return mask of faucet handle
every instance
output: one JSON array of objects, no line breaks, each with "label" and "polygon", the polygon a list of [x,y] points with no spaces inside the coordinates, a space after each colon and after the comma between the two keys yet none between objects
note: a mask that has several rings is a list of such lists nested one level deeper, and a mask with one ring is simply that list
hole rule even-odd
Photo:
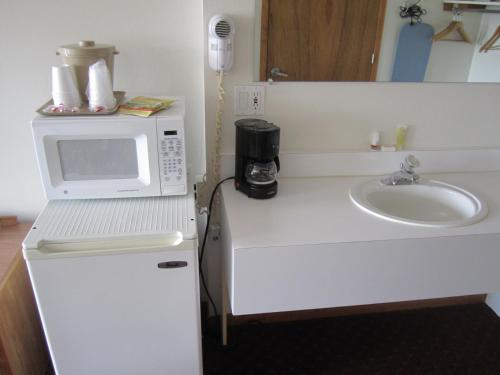
[{"label": "faucet handle", "polygon": [[415,156],[410,154],[406,156],[406,157],[401,164],[401,170],[393,173],[392,174],[381,179],[381,183],[387,185],[409,185],[418,183],[420,179],[419,175],[414,172],[414,168],[420,167],[420,162]]},{"label": "faucet handle", "polygon": [[420,166],[420,162],[419,161],[414,155],[410,154],[406,156],[404,160],[401,164],[401,168],[408,173],[413,174],[414,172],[414,168],[416,168]]}]

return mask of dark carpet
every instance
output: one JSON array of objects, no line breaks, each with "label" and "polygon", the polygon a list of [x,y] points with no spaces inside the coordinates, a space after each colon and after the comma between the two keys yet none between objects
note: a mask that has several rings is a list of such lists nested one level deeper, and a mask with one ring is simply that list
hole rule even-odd
[{"label": "dark carpet", "polygon": [[323,374],[425,374],[432,375],[451,374],[492,375],[500,374],[500,319],[484,304],[471,305],[398,312],[384,313],[271,324],[253,324],[229,327],[229,344],[225,349],[215,340],[207,338],[203,342],[204,374],[266,375]]}]

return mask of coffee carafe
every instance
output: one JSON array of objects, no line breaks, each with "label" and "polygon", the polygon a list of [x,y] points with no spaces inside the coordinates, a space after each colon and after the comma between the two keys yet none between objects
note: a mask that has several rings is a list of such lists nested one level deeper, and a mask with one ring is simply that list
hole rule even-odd
[{"label": "coffee carafe", "polygon": [[280,166],[279,163],[279,148],[280,128],[273,124],[261,119],[242,119],[235,122],[236,130],[235,188],[244,193],[249,197],[259,199],[266,199],[276,196],[278,185],[276,181]]}]

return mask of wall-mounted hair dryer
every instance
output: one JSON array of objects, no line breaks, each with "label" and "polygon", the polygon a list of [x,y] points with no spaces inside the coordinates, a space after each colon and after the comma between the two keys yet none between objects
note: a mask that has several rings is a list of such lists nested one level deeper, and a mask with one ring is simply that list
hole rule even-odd
[{"label": "wall-mounted hair dryer", "polygon": [[233,39],[235,31],[234,23],[232,19],[223,15],[215,15],[210,19],[209,26],[208,48],[209,60],[209,64],[211,68],[217,71],[227,71],[232,67],[233,61]]}]

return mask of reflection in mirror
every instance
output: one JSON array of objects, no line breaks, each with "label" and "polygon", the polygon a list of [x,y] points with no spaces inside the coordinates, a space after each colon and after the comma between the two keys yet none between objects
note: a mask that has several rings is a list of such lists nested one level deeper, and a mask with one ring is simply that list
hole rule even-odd
[{"label": "reflection in mirror", "polygon": [[500,34],[500,1],[413,0],[256,0],[255,71],[255,80],[294,81],[368,81],[391,82],[500,82]]}]

